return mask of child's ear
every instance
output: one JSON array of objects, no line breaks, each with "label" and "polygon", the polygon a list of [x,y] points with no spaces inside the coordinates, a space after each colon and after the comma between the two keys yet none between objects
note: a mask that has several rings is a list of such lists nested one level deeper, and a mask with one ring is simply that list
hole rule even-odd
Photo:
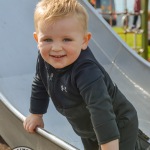
[{"label": "child's ear", "polygon": [[92,35],[90,32],[89,32],[85,34],[83,43],[82,44],[82,50],[85,50],[87,47]]},{"label": "child's ear", "polygon": [[38,37],[36,31],[35,33],[34,31],[33,36],[36,42],[38,42]]}]

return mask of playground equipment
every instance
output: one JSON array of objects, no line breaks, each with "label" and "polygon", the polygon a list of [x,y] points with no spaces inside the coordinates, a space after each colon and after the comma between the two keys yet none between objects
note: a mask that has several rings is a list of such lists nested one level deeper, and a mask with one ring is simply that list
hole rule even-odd
[{"label": "playground equipment", "polygon": [[[123,23],[124,33],[126,37],[126,34],[134,34],[134,44],[133,49],[135,49],[139,54],[143,54],[142,55],[147,61],[148,57],[148,0],[142,1],[141,2],[141,11],[138,13],[136,13],[128,12],[127,5],[127,0],[123,0],[126,2],[124,4],[125,8],[125,12],[121,13],[118,14],[121,15],[119,14],[124,14],[124,16],[122,18],[123,22],[122,25]],[[128,30],[129,24],[128,25],[129,21],[129,17],[131,16],[135,16],[133,15],[138,15],[140,19],[140,21],[138,25],[137,26],[139,27],[133,30],[134,31]],[[142,36],[141,40],[142,42],[142,46],[140,47],[141,48],[137,47],[137,34],[141,34]],[[141,29],[138,29],[139,28]]]},{"label": "playground equipment", "polygon": [[[74,132],[69,124],[64,117],[59,114],[58,113],[50,102],[50,106],[46,115],[44,115],[45,128],[43,129],[38,128],[36,134],[28,134],[23,128],[22,123],[29,112],[29,102],[32,81],[35,71],[35,66],[37,55],[37,51],[36,44],[33,39],[32,34],[34,30],[33,25],[33,11],[38,0],[29,1],[25,0],[20,1],[16,0],[11,1],[9,0],[0,1],[0,16],[1,20],[0,25],[0,38],[1,42],[0,47],[0,134],[9,145],[12,148],[21,146],[25,146],[35,150],[78,150],[76,149],[84,150],[80,139]],[[136,108],[139,116],[139,126],[141,130],[149,136],[150,136],[150,117],[149,113],[150,107],[150,64],[142,58],[123,42],[113,30],[86,0],[80,0],[81,4],[87,9],[89,16],[89,31],[92,32],[92,38],[89,45],[98,61],[101,63],[121,90]]]},{"label": "playground equipment", "polygon": [[[148,0],[141,0],[141,10],[139,13],[131,12],[128,11],[127,4],[130,1],[124,0],[123,0],[124,10],[123,12],[117,12],[115,11],[115,7],[114,0],[107,0],[107,4],[108,2],[111,6],[112,5],[109,10],[105,11],[99,11],[111,26],[115,24],[113,23],[114,19],[114,16],[122,16],[122,26],[124,30],[123,32],[119,32],[118,34],[121,34],[125,36],[125,41],[126,43],[128,39],[127,36],[128,34],[132,34],[133,36],[133,46],[132,48],[137,51],[137,53],[141,55],[141,56],[147,60],[148,60],[148,53],[150,53],[148,49]],[[138,15],[140,19],[139,24],[137,25],[139,28],[133,30],[129,30],[129,21],[134,15]],[[103,1],[106,2],[104,0],[95,0],[95,8],[101,7],[101,10],[103,7],[102,3]],[[141,47],[137,46],[137,36],[140,35],[141,35],[141,39],[142,43]]]},{"label": "playground equipment", "polygon": [[148,6],[149,0],[143,0],[145,1],[141,0],[142,8],[143,11],[142,16],[142,27],[143,31],[142,38],[142,44],[144,45],[142,45],[144,52],[143,51],[143,56],[147,61],[148,57]]}]

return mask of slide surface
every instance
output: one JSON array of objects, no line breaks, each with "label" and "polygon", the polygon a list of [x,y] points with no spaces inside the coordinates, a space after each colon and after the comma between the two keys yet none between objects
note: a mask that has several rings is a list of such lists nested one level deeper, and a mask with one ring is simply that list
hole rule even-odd
[{"label": "slide surface", "polygon": [[[37,47],[32,35],[34,31],[33,20],[33,14],[35,6],[38,0],[12,0],[14,1],[6,0],[4,1],[0,1],[0,42],[1,40],[0,49],[0,122],[4,122],[0,124],[0,134],[12,148],[19,146],[27,146],[36,149],[38,146],[38,150],[46,150],[50,140],[52,144],[52,149],[68,149],[73,150],[78,149],[82,150],[83,147],[79,137],[74,132],[64,117],[59,114],[56,111],[52,103],[50,101],[48,112],[44,117],[45,125],[44,130],[38,129],[38,134],[30,135],[23,130],[22,125],[22,121],[29,113],[29,108],[32,80],[34,76],[37,54]],[[87,10],[89,14],[89,31],[92,32],[92,39],[89,45],[98,61],[101,63],[121,90],[136,108],[139,116],[139,128],[150,137],[150,68],[150,64],[144,60],[124,43],[105,21],[103,19],[89,4],[86,0],[80,0]],[[13,138],[16,136],[20,136],[22,138]]]}]

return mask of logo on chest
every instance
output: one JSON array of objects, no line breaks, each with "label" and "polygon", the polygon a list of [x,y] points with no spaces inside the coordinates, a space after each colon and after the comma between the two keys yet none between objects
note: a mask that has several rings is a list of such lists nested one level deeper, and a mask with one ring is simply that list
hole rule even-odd
[{"label": "logo on chest", "polygon": [[61,86],[61,91],[62,91],[67,93],[67,89],[66,86],[62,85]]}]

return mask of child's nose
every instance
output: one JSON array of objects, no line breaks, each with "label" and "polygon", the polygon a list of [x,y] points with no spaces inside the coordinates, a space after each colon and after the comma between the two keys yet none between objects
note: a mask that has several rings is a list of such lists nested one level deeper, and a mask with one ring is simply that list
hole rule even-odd
[{"label": "child's nose", "polygon": [[59,42],[54,42],[51,48],[51,50],[56,51],[61,51],[62,49],[61,43]]}]

